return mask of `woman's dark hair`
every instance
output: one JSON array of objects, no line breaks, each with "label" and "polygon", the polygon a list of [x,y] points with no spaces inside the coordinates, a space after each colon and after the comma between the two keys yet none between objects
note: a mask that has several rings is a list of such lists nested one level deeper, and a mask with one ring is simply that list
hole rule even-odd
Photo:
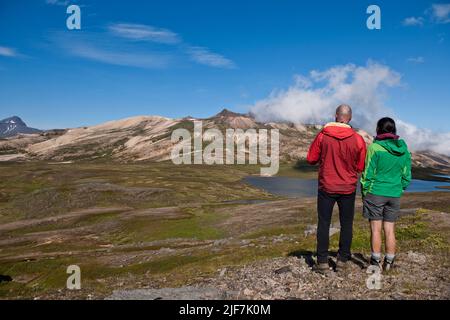
[{"label": "woman's dark hair", "polygon": [[386,117],[384,117],[379,120],[377,124],[377,130],[376,128],[377,134],[381,134],[388,133],[396,134],[396,126],[395,122],[392,118]]}]

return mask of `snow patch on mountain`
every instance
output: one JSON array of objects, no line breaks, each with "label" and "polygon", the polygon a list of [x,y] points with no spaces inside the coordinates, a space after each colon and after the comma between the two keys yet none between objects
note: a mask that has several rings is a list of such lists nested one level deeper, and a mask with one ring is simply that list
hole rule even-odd
[{"label": "snow patch on mountain", "polygon": [[19,117],[18,116],[14,116],[1,120],[0,121],[0,138],[2,138],[11,137],[21,133],[27,134],[40,132],[40,130],[28,127],[24,121]]}]

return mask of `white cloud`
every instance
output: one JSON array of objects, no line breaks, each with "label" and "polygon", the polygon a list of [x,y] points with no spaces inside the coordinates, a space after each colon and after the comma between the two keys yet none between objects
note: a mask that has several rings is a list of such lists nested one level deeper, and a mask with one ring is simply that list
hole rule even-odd
[{"label": "white cloud", "polygon": [[[357,66],[352,64],[336,66],[324,71],[311,71],[308,76],[296,76],[295,83],[286,90],[280,90],[272,92],[269,97],[255,103],[250,109],[259,121],[265,122],[276,121],[286,121],[298,123],[322,124],[333,120],[335,109],[339,104],[344,103],[350,104],[353,108],[353,125],[361,128],[373,134],[377,119],[386,116],[396,117],[394,112],[385,105],[386,89],[401,85],[401,76],[387,66],[376,63],[370,62],[365,66]],[[403,136],[412,149],[419,150],[426,149],[450,155],[450,133],[437,135],[429,130],[423,130],[411,124],[398,120],[399,134]]]},{"label": "white cloud", "polygon": [[[384,97],[383,88],[399,85],[401,76],[386,66],[370,62],[365,66],[358,66],[351,64],[336,66],[324,71],[312,70],[308,76],[296,76],[295,84],[286,90],[275,91],[267,98],[256,103],[251,110],[257,116],[258,120],[266,121],[271,120],[282,120],[303,123],[322,123],[331,120],[337,104],[346,103],[355,106],[354,115],[354,121],[358,126],[371,127],[375,121],[374,116],[381,116],[385,111],[382,99]],[[362,110],[363,108],[370,110],[370,114]]]},{"label": "white cloud", "polygon": [[431,19],[437,23],[445,24],[450,23],[450,4],[433,4],[430,9]]},{"label": "white cloud", "polygon": [[67,6],[69,5],[69,1],[67,0],[46,0],[46,3],[52,5]]},{"label": "white cloud", "polygon": [[429,150],[450,156],[450,132],[446,133],[436,133],[431,130],[427,129],[419,128],[413,124],[407,123],[399,119],[396,122],[398,131],[400,135],[404,136],[409,146],[413,150]]},{"label": "white cloud", "polygon": [[406,26],[423,26],[424,22],[424,19],[421,17],[408,17],[403,20],[403,25]]},{"label": "white cloud", "polygon": [[175,44],[181,42],[181,40],[177,34],[171,31],[166,29],[156,28],[152,26],[139,24],[118,23],[120,24],[113,24],[108,27],[109,31],[113,33],[114,35],[133,40],[149,41],[167,44]]},{"label": "white cloud", "polygon": [[0,46],[0,56],[11,57],[15,57],[19,56],[19,55],[15,49],[8,47]]},{"label": "white cloud", "polygon": [[411,57],[407,59],[407,63],[408,62],[416,64],[421,64],[425,62],[425,59],[421,56],[417,56],[419,57]]},{"label": "white cloud", "polygon": [[[445,4],[432,4],[429,8],[425,10],[424,14],[431,23],[444,24],[450,23],[450,3]],[[423,26],[425,21],[424,17],[420,16],[418,17],[411,16],[413,17],[408,17],[403,20],[402,24],[405,26]]]},{"label": "white cloud", "polygon": [[223,56],[219,54],[209,51],[209,49],[201,47],[189,47],[187,51],[193,61],[197,62],[197,63],[213,67],[230,69],[235,68],[235,64],[230,60]]}]

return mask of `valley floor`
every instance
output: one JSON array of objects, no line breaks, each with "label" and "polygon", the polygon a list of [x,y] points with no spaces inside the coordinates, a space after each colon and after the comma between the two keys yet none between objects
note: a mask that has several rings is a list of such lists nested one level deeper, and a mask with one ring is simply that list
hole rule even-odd
[{"label": "valley floor", "polygon": [[[310,271],[315,244],[316,202],[314,198],[282,199],[240,182],[244,176],[258,172],[258,168],[249,166],[176,166],[168,163],[117,164],[92,162],[59,164],[39,163],[2,163],[0,169],[0,298],[7,299],[95,299],[160,298],[293,299],[418,299],[450,299],[450,193],[442,192],[406,194],[402,202],[402,217],[398,225],[399,252],[398,267],[383,278],[383,290],[368,290],[366,284],[365,260],[370,251],[368,226],[361,216],[361,201],[358,197],[353,246],[355,257],[348,275],[325,278]],[[67,268],[70,264],[81,267],[81,291],[66,290]],[[314,177],[316,172],[300,167],[297,171],[285,165],[280,174],[307,178]],[[334,217],[330,250],[335,251],[338,243],[339,224]]]}]

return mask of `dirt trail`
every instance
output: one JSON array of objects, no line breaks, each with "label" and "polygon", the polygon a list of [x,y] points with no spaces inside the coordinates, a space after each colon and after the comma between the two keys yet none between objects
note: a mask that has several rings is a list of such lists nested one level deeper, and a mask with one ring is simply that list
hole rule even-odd
[{"label": "dirt trail", "polygon": [[53,223],[60,221],[84,216],[100,214],[109,213],[116,213],[134,209],[130,207],[106,207],[104,208],[92,208],[74,211],[66,214],[36,219],[31,219],[15,221],[13,222],[0,225],[0,231],[8,231],[22,228],[29,227],[42,224]]},{"label": "dirt trail", "polygon": [[92,208],[74,211],[66,214],[36,219],[21,220],[0,225],[0,231],[9,231],[22,228],[54,223],[75,218],[94,215],[99,215],[109,213],[120,213],[119,218],[128,219],[139,217],[150,217],[168,219],[176,219],[189,217],[189,215],[183,212],[177,207],[167,207],[143,209],[134,209],[131,207],[122,207]]}]

